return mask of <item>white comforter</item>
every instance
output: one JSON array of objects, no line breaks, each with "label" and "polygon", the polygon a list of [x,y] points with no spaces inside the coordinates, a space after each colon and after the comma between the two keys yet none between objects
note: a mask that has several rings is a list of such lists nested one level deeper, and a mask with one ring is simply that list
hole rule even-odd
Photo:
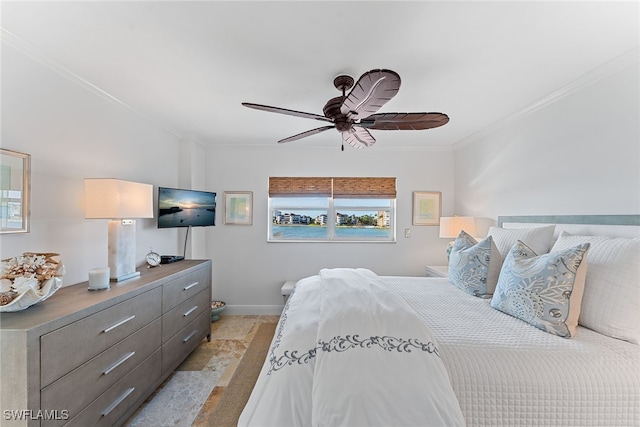
[{"label": "white comforter", "polygon": [[289,300],[279,324],[266,361],[252,394],[239,420],[238,426],[461,426],[465,423],[436,343],[431,333],[411,308],[376,275],[366,269],[324,269],[316,276],[301,280]]}]

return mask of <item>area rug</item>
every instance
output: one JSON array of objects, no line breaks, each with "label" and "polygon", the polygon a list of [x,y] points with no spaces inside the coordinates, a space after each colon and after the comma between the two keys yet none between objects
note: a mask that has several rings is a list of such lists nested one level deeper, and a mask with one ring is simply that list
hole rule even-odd
[{"label": "area rug", "polygon": [[249,398],[259,374],[267,354],[271,342],[275,332],[276,323],[262,323],[259,328],[244,354],[229,383],[225,389],[209,419],[209,426],[222,427],[236,427],[240,415]]}]

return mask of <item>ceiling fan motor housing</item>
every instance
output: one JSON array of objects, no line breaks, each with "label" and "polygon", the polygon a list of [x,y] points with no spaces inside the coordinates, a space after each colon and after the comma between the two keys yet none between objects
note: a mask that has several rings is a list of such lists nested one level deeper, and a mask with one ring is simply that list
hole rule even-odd
[{"label": "ceiling fan motor housing", "polygon": [[344,100],[344,96],[341,96],[330,99],[326,104],[323,109],[324,115],[329,118],[333,119],[335,126],[338,131],[343,132],[349,130],[351,126],[351,124],[348,120],[346,115],[342,114],[341,109]]}]

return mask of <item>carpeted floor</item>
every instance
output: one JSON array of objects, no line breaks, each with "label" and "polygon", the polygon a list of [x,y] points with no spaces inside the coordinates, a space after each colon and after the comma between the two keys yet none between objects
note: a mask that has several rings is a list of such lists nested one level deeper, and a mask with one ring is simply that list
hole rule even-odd
[{"label": "carpeted floor", "polygon": [[265,357],[274,332],[278,316],[227,316],[212,324],[212,342],[203,341],[200,345],[148,400],[144,403],[125,425],[129,427],[168,427],[235,426],[239,415],[250,394]]}]

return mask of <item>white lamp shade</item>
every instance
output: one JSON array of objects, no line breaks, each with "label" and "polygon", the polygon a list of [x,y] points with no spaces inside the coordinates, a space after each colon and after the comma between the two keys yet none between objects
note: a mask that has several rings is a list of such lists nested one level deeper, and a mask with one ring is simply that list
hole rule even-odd
[{"label": "white lamp shade", "polygon": [[145,218],[153,218],[153,185],[108,178],[86,178],[85,183],[85,218],[92,219],[122,219]]},{"label": "white lamp shade", "polygon": [[475,217],[455,216],[453,217],[441,217],[440,219],[439,238],[457,238],[461,230],[463,230],[471,236],[475,236],[476,234]]}]

